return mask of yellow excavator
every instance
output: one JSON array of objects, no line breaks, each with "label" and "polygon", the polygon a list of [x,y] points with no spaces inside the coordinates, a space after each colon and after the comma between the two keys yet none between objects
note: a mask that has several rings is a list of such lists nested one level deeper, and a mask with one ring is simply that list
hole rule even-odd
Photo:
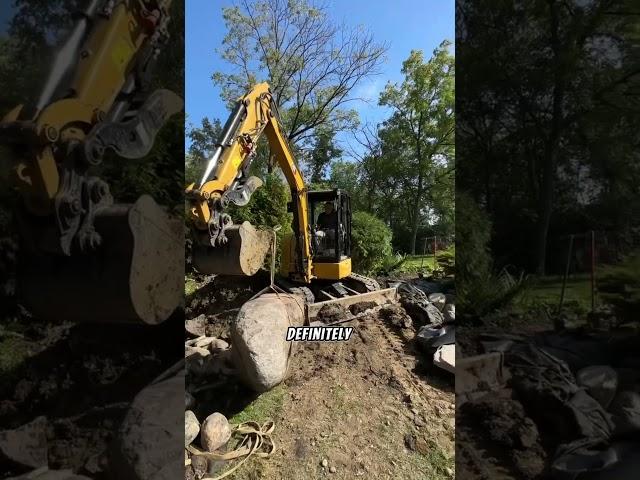
[{"label": "yellow excavator", "polygon": [[156,134],[169,117],[182,110],[183,100],[169,90],[157,90],[148,94],[151,70],[168,38],[170,0],[89,0],[57,54],[37,99],[29,104],[16,106],[0,120],[0,144],[7,147],[14,180],[23,198],[18,215],[21,243],[17,283],[22,302],[37,317],[56,320],[159,323],[168,318],[181,301],[183,280],[183,240],[180,226],[172,225],[169,216],[150,196],[144,195],[133,204],[116,204],[110,192],[109,184],[97,175],[103,160],[123,162],[144,157],[152,148]]},{"label": "yellow excavator", "polygon": [[351,269],[351,208],[348,194],[338,189],[326,191],[308,191],[282,128],[276,104],[268,83],[262,83],[255,86],[243,97],[239,99],[225,125],[200,182],[187,186],[186,191],[194,239],[193,264],[198,271],[209,274],[252,275],[261,267],[268,252],[273,236],[256,229],[247,222],[236,226],[224,209],[231,203],[241,206],[246,205],[254,191],[262,185],[261,179],[248,174],[261,134],[266,135],[270,149],[291,188],[291,201],[288,206],[293,216],[293,232],[285,236],[282,252],[279,282],[285,290],[304,294],[308,303],[356,296],[380,289],[375,280],[353,273]]}]

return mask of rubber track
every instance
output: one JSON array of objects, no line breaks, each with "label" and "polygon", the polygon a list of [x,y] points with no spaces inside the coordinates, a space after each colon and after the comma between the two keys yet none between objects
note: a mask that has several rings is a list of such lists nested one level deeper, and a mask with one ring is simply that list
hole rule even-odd
[{"label": "rubber track", "polygon": [[380,286],[378,282],[374,279],[355,273],[351,273],[346,279],[362,284],[368,292],[379,290]]}]

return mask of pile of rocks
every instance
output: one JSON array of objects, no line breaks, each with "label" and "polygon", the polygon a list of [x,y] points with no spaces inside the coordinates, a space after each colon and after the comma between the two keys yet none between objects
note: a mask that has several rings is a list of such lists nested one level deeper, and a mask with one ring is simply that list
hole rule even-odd
[{"label": "pile of rocks", "polygon": [[[499,355],[503,358],[508,380],[501,389],[494,388],[484,392],[479,391],[460,407],[461,414],[468,418],[478,418],[481,409],[501,396],[504,390],[509,402],[521,404],[527,420],[540,435],[541,440],[535,443],[545,444],[553,454],[545,461],[537,463],[534,476],[546,474],[553,478],[603,478],[636,479],[640,461],[640,393],[640,340],[639,336],[612,332],[587,333],[580,331],[544,332],[532,336],[510,335],[483,335],[479,338],[486,354],[464,360],[482,360],[490,355]],[[520,420],[515,424],[507,422],[499,429],[493,424],[493,435],[503,443],[506,433],[525,424]],[[531,451],[530,445],[523,444],[522,449]],[[487,430],[481,427],[478,432]]]},{"label": "pile of rocks", "polygon": [[380,313],[381,317],[395,326],[405,330],[411,328],[416,332],[415,340],[420,349],[433,360],[434,365],[455,374],[455,293],[445,285],[418,279],[412,282],[403,282],[398,285],[398,290],[400,297],[400,305],[394,305],[384,308]]}]

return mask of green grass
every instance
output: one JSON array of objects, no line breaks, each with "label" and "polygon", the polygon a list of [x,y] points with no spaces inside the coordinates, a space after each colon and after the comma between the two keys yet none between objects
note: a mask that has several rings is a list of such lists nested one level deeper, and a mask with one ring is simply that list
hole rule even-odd
[{"label": "green grass", "polygon": [[427,440],[430,448],[427,454],[423,454],[418,452],[412,452],[409,460],[415,470],[423,473],[425,479],[432,480],[447,478],[452,478],[447,475],[447,469],[453,471],[455,467],[455,459],[446,455],[437,443],[434,441]]},{"label": "green grass", "polygon": [[18,337],[7,336],[0,340],[0,377],[4,377],[17,367],[30,355],[29,346],[29,342]]},{"label": "green grass", "polygon": [[[413,273],[422,271],[431,272],[434,270],[434,257],[432,253],[431,254],[419,255],[411,255],[407,256],[404,262],[399,269],[400,272]],[[436,258],[439,259],[444,256],[449,255],[455,256],[455,246],[452,246],[445,250],[441,250],[436,253]]]},{"label": "green grass", "polygon": [[286,387],[283,385],[279,385],[271,390],[262,394],[255,400],[251,403],[243,410],[239,412],[229,419],[230,423],[237,424],[249,421],[254,421],[261,423],[269,419],[273,419],[278,416],[282,410],[286,393]]},{"label": "green grass", "polygon": [[421,255],[412,256],[408,256],[407,258],[401,267],[401,270],[406,271],[417,271],[421,269],[421,268],[425,268],[431,272],[434,268],[434,259],[432,254],[430,255],[428,254],[423,256]]},{"label": "green grass", "polygon": [[[563,280],[562,276],[546,276],[541,278],[532,279],[530,286],[527,291],[525,297],[525,301],[531,301],[555,306],[559,305]],[[582,274],[580,275],[573,275],[568,278],[564,298],[564,303],[575,303],[588,310],[591,308],[591,286],[589,274]]]},{"label": "green grass", "polygon": [[187,276],[185,278],[185,295],[188,297],[192,295],[198,288],[198,284],[194,279]]}]

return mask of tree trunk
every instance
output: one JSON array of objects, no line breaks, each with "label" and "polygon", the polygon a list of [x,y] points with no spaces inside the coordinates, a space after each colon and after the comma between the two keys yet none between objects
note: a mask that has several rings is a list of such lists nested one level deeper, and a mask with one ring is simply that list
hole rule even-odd
[{"label": "tree trunk", "polygon": [[562,106],[564,99],[565,87],[564,64],[560,61],[561,47],[558,32],[559,27],[555,2],[550,2],[551,18],[551,41],[554,54],[554,80],[552,114],[550,130],[544,151],[542,184],[540,190],[539,213],[536,231],[536,273],[543,276],[546,271],[546,258],[549,227],[553,210],[553,201],[557,167],[557,159],[562,123]]},{"label": "tree trunk", "polygon": [[411,241],[410,245],[411,255],[415,255],[416,254],[416,250],[417,236],[419,224],[419,205],[415,212],[415,216],[416,215],[412,231],[411,237]]}]

